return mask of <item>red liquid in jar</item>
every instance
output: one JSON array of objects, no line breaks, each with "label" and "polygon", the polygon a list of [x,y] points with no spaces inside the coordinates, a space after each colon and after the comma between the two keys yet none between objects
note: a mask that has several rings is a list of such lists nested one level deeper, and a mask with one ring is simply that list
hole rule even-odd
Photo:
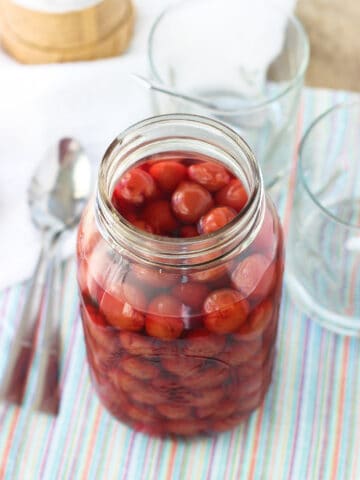
[{"label": "red liquid in jar", "polygon": [[[82,300],[82,314],[88,358],[94,385],[103,403],[114,416],[140,431],[156,435],[196,435],[217,432],[232,428],[245,419],[262,403],[271,381],[283,270],[283,249],[281,228],[271,207],[267,205],[263,225],[255,239],[246,250],[225,263],[179,274],[132,260],[118,263],[110,248],[101,238],[80,249],[78,274]],[[235,219],[246,205],[247,193],[240,180],[224,167],[204,156],[171,152],[145,158],[142,164],[128,171],[116,184],[112,201],[117,211],[133,226],[150,234],[179,238],[211,234]],[[78,237],[94,239],[93,231],[84,231]],[[84,221],[79,230],[87,229]]]}]

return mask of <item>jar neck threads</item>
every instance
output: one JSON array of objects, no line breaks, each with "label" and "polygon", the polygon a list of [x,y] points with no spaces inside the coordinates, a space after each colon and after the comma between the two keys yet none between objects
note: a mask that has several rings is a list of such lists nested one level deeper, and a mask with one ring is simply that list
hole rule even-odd
[{"label": "jar neck threads", "polygon": [[[169,268],[190,267],[202,266],[206,263],[220,262],[247,247],[256,235],[262,222],[265,206],[265,197],[261,173],[253,154],[246,142],[235,132],[228,127],[214,120],[194,115],[174,114],[150,118],[134,125],[118,136],[110,146],[105,154],[100,167],[97,187],[95,212],[100,233],[119,254],[123,251],[146,262]],[[161,153],[175,151],[201,156],[205,155],[222,164],[241,180],[248,194],[248,202],[242,211],[227,225],[214,233],[191,238],[172,238],[153,235],[136,229],[117,212],[111,201],[112,193],[117,180],[129,169],[142,163],[145,157]]]}]

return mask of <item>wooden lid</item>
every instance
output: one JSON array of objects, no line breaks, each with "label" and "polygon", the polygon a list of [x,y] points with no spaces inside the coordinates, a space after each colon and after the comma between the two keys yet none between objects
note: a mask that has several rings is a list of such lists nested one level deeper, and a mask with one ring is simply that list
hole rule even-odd
[{"label": "wooden lid", "polygon": [[88,60],[118,55],[126,49],[132,36],[134,23],[134,11],[131,0],[106,0],[92,7],[78,11],[58,14],[31,11],[13,4],[8,0],[0,0],[1,11],[0,20],[0,33],[3,47],[15,58],[22,63],[44,63]]}]

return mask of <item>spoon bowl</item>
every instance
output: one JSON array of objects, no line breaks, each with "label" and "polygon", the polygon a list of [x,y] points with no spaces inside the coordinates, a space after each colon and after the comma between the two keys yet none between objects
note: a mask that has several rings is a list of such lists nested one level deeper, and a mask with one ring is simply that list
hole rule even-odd
[{"label": "spoon bowl", "polygon": [[64,138],[59,141],[58,145],[51,149],[35,171],[28,189],[28,201],[33,222],[41,230],[48,230],[57,232],[74,227],[78,223],[84,206],[89,196],[92,184],[91,179],[91,165],[79,142],[71,138]]}]

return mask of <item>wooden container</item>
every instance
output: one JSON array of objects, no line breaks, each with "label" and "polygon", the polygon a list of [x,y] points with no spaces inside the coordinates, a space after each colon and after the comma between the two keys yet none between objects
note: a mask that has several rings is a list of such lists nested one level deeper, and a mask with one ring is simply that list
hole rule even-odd
[{"label": "wooden container", "polygon": [[43,63],[88,60],[118,55],[122,53],[127,47],[132,35],[134,23],[134,11],[131,0],[103,0],[86,8],[62,12],[51,12],[31,9],[15,3],[11,0],[0,0],[0,33],[2,45],[7,52],[22,63]]}]

